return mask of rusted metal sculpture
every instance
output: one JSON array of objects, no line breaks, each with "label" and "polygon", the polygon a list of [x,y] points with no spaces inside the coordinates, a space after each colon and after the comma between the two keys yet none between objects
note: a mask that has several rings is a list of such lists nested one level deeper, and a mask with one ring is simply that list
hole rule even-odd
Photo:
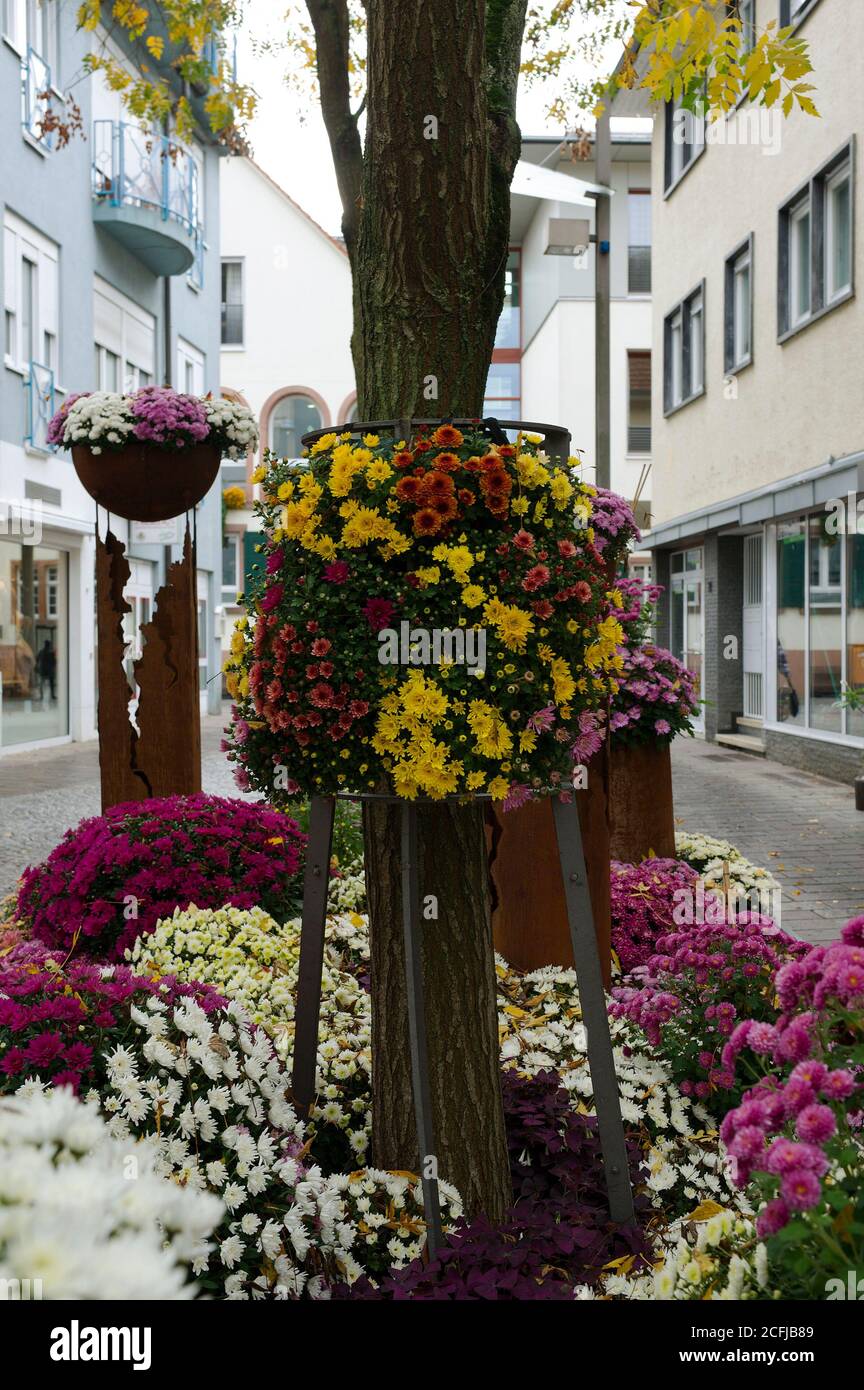
[{"label": "rusted metal sculpture", "polygon": [[132,666],[139,699],[134,724],[129,709],[133,694],[124,667],[126,642],[122,617],[131,610],[122,593],[130,572],[123,544],[109,529],[104,542],[97,534],[98,721],[102,809],[136,799],[193,793],[201,790],[201,756],[195,543],[187,523],[182,559],[170,565],[167,582],[158,591],[152,620],[142,627],[143,655]]}]

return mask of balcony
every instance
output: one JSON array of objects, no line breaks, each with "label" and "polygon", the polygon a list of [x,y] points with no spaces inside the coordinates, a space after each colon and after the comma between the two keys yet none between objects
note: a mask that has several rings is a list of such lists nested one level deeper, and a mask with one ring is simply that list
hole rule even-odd
[{"label": "balcony", "polygon": [[54,446],[48,443],[47,434],[50,422],[55,412],[55,394],[54,373],[50,367],[31,361],[27,377],[24,381],[25,399],[25,432],[24,443],[27,448],[46,454],[54,451]]},{"label": "balcony", "polygon": [[54,132],[45,129],[46,121],[50,108],[51,71],[49,66],[35,50],[28,48],[26,57],[22,58],[21,69],[22,91],[22,125],[25,133],[45,150],[52,150],[54,143]]},{"label": "balcony", "polygon": [[136,256],[156,275],[172,276],[192,271],[199,256],[204,237],[199,218],[198,168],[191,154],[179,142],[125,122],[104,119],[93,122],[92,192],[94,220]]}]

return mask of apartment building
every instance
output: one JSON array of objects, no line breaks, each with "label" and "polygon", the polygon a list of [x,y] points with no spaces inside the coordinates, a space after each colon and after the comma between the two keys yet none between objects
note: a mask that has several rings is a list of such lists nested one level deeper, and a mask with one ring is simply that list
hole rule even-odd
[{"label": "apartment building", "polygon": [[[75,7],[32,0],[2,0],[0,7],[0,201],[4,240],[0,280],[3,311],[3,362],[0,371],[0,752],[95,736],[96,690],[94,595],[94,504],[79,484],[68,454],[48,446],[47,423],[68,393],[95,389],[130,390],[154,381],[197,393],[219,386],[219,156],[203,112],[202,93],[189,94],[200,122],[192,145],[141,132],[99,75],[85,76],[82,57],[106,36],[78,32]],[[216,487],[198,509],[198,597],[202,707],[218,711],[220,694],[216,611],[220,598],[220,491]],[[128,587],[128,674],[138,650],[137,623],[149,619],[168,557],[178,558],[180,538],[170,524],[159,537],[112,517],[112,528],[126,543],[132,572]],[[63,146],[46,114],[48,107],[63,121],[73,114],[69,94],[80,109],[83,130]],[[134,46],[119,47],[111,40],[115,56],[133,71],[142,61]]]},{"label": "apartment building", "polygon": [[844,689],[864,686],[864,516],[855,512],[864,490],[864,310],[856,291],[864,269],[864,199],[859,171],[864,107],[847,59],[864,46],[864,5],[840,0],[741,0],[740,9],[748,33],[773,21],[793,25],[810,46],[820,119],[755,109],[746,102],[715,125],[671,105],[655,119],[652,160],[654,241],[653,524],[650,536],[658,582],[667,586],[658,635],[702,678],[705,736],[847,781],[860,771],[864,749],[864,713],[845,707]]}]

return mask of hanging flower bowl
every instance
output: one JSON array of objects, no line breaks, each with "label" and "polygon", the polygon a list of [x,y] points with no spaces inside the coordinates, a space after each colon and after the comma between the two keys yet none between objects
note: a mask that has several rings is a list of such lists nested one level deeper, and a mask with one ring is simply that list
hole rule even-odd
[{"label": "hanging flower bowl", "polygon": [[494,421],[415,421],[354,424],[305,436],[308,460],[267,459],[257,479],[262,485],[263,574],[249,587],[248,614],[235,634],[226,682],[237,703],[231,751],[240,779],[272,796],[390,789],[405,798],[484,794],[513,808],[546,788],[570,786],[588,712],[604,707],[614,686],[621,629],[608,611],[606,565],[591,541],[592,490],[582,483],[562,431],[506,421],[512,441]]},{"label": "hanging flower bowl", "polygon": [[149,522],[167,520],[193,508],[202,500],[216,480],[223,455],[240,459],[257,446],[256,422],[247,407],[231,401],[181,395],[167,388],[148,387],[128,396],[100,392],[70,397],[51,422],[48,442],[71,450],[75,471],[88,494],[108,512],[128,520]]},{"label": "hanging flower bowl", "polygon": [[76,472],[82,484],[91,497],[111,514],[130,520],[149,522],[167,520],[193,508],[207,493],[218,475],[221,459],[221,451],[212,445],[200,444],[181,451],[136,442],[109,453],[94,454],[87,446],[73,446],[72,455]]}]

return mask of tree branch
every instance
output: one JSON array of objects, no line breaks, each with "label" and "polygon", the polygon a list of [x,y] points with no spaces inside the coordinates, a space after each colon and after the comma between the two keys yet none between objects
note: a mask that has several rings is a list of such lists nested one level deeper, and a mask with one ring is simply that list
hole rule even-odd
[{"label": "tree branch", "polygon": [[358,223],[363,161],[363,155],[356,114],[351,111],[349,72],[349,16],[347,0],[305,0],[315,34],[317,71],[322,113],[330,144],[343,211],[342,228],[349,254],[353,251]]}]

